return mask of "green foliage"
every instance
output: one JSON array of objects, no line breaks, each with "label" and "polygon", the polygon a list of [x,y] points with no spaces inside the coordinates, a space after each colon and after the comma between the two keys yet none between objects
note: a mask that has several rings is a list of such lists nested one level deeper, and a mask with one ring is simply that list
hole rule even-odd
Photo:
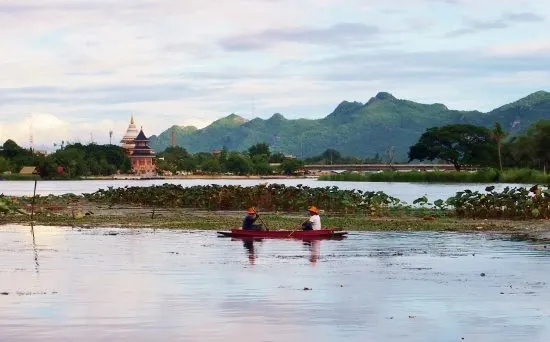
[{"label": "green foliage", "polygon": [[280,166],[281,171],[286,175],[291,175],[296,174],[296,172],[299,168],[303,167],[304,163],[302,161],[295,159],[287,159],[282,162]]},{"label": "green foliage", "polygon": [[240,175],[244,175],[249,174],[253,171],[254,166],[252,162],[248,156],[235,152],[229,154],[226,164],[227,171]]},{"label": "green foliage", "polygon": [[365,192],[358,190],[341,190],[336,187],[315,188],[299,185],[295,187],[280,184],[260,185],[251,187],[214,185],[187,187],[171,184],[164,184],[160,186],[142,187],[110,188],[106,190],[101,189],[96,192],[83,196],[90,201],[112,205],[120,204],[152,205],[157,206],[183,208],[192,208],[212,210],[243,210],[248,207],[255,206],[258,210],[279,211],[305,211],[309,205],[315,205],[324,210],[332,212],[358,212],[370,214],[382,214],[389,206],[397,204],[398,200],[381,192]]},{"label": "green foliage", "polygon": [[528,190],[525,188],[513,188],[507,187],[501,192],[494,191],[494,187],[487,187],[485,193],[481,193],[477,191],[465,190],[457,193],[446,201],[447,204],[453,207],[458,217],[482,218],[514,218],[527,219],[542,218],[546,219],[550,218],[550,188],[535,186]]},{"label": "green foliage", "polygon": [[6,158],[2,156],[0,156],[0,173],[1,173],[12,170],[11,169],[11,165],[10,161]]},{"label": "green foliage", "polygon": [[[44,156],[22,148],[11,140],[7,140],[4,144],[1,152],[0,161],[3,159],[7,160],[13,173],[18,173],[23,166],[33,166],[37,167],[41,177],[49,179],[54,178],[77,178],[82,176],[97,175],[111,175],[119,170],[123,173],[129,172],[131,168],[130,160],[125,154],[122,148],[114,145],[98,145],[94,144],[84,145],[80,143],[69,145],[47,156]],[[64,170],[62,175],[57,172],[57,166],[62,166]],[[19,179],[18,176],[10,175],[10,179]]]},{"label": "green foliage", "polygon": [[271,154],[271,155],[269,159],[269,163],[281,163],[285,160],[285,156],[283,153],[279,152]]},{"label": "green foliage", "polygon": [[504,154],[507,162],[505,164],[508,166],[516,166],[536,168],[545,168],[548,170],[550,167],[550,120],[540,120],[532,125],[524,134],[513,138],[506,144],[504,146]]},{"label": "green foliage", "polygon": [[490,131],[482,127],[466,124],[457,124],[440,127],[433,127],[428,129],[420,138],[418,142],[409,148],[409,161],[416,160],[428,160],[432,161],[438,159],[444,160],[454,165],[456,170],[460,170],[465,165],[486,165],[495,147],[490,142]]},{"label": "green foliage", "polygon": [[378,164],[382,163],[382,159],[380,157],[378,153],[372,158],[368,158],[362,159],[355,157],[346,157],[342,156],[338,150],[332,149],[328,149],[320,155],[305,159],[304,162],[306,164],[319,164],[323,165],[338,164]]},{"label": "green foliage", "polygon": [[157,167],[162,170],[168,170],[173,172],[182,171],[192,172],[196,170],[198,164],[194,157],[183,148],[178,146],[174,147],[168,147],[164,152],[157,154]]},{"label": "green foliage", "polygon": [[255,157],[256,156],[264,155],[268,158],[269,158],[271,154],[270,149],[268,144],[264,143],[259,143],[252,146],[248,149],[248,152],[251,158]]}]

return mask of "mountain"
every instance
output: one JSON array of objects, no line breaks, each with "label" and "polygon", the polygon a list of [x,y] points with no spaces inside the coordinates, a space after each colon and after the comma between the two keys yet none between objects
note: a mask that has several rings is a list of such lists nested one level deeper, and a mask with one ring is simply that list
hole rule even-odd
[{"label": "mountain", "polygon": [[[502,127],[513,134],[517,134],[539,119],[545,118],[550,119],[550,92],[539,91],[519,100],[486,113],[478,111],[460,111],[448,109],[444,104],[424,104],[397,98],[386,92],[380,92],[365,103],[343,101],[331,113],[322,119],[288,119],[278,113],[267,119],[256,118],[249,120],[233,114],[221,119],[202,129],[191,127],[174,126],[177,145],[184,147],[191,152],[211,151],[225,146],[230,150],[242,151],[256,143],[265,142],[269,144],[272,151],[278,151],[301,157],[308,157],[317,155],[329,148],[333,148],[348,156],[371,157],[378,153],[383,156],[386,150],[393,145],[397,159],[404,159],[409,148],[427,128],[449,124],[466,123],[490,127],[497,121],[501,123]],[[170,145],[172,127],[157,136],[151,136],[151,146],[157,151],[161,151]]]}]

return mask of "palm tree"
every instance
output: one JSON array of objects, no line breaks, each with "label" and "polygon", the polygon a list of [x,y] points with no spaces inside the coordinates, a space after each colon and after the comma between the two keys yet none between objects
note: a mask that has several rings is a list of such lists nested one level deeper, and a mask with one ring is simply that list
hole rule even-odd
[{"label": "palm tree", "polygon": [[491,131],[491,135],[492,139],[496,142],[497,146],[497,150],[499,163],[500,171],[502,174],[503,170],[501,152],[502,141],[509,135],[509,133],[503,130],[499,122],[495,122],[495,124],[493,130]]}]

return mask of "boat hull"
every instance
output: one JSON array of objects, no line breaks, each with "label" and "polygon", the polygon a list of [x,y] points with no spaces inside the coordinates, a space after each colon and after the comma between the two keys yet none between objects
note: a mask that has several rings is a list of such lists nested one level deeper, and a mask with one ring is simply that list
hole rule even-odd
[{"label": "boat hull", "polygon": [[267,231],[251,230],[233,229],[230,231],[218,231],[219,236],[238,238],[256,238],[264,239],[262,238],[285,239],[301,239],[305,240],[326,239],[341,239],[348,233],[344,231],[337,231],[329,229],[304,231],[302,230],[273,230]]}]

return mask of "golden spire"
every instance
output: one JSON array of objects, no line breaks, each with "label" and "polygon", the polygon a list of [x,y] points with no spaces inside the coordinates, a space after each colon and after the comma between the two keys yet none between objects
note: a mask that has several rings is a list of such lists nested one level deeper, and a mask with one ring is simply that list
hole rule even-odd
[{"label": "golden spire", "polygon": [[131,117],[131,121],[130,124],[134,124],[134,117],[132,113]]}]

